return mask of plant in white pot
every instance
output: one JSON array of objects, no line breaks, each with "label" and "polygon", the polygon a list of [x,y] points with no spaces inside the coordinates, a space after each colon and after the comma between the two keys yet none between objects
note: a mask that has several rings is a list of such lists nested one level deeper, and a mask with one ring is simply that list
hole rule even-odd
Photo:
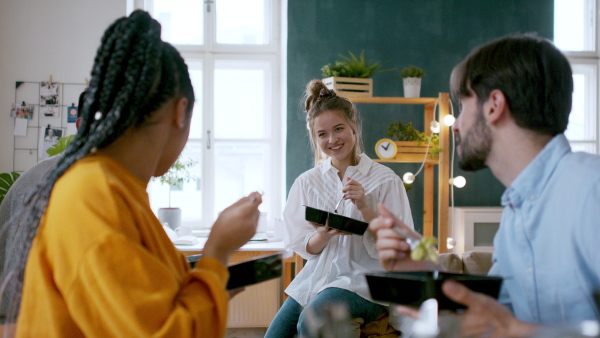
[{"label": "plant in white pot", "polygon": [[422,68],[412,65],[411,65],[403,69],[402,70],[399,75],[403,78],[404,92],[404,97],[409,98],[415,98],[420,97],[420,91],[422,78],[427,74]]},{"label": "plant in white pot", "polygon": [[182,187],[184,183],[186,183],[194,180],[197,178],[189,171],[197,162],[191,159],[183,160],[179,157],[165,174],[159,177],[152,178],[152,180],[157,180],[162,184],[166,184],[169,186],[168,203],[168,207],[159,208],[157,217],[161,223],[167,223],[173,230],[180,226],[181,222],[181,209],[178,207],[171,207],[171,192],[173,187]]}]

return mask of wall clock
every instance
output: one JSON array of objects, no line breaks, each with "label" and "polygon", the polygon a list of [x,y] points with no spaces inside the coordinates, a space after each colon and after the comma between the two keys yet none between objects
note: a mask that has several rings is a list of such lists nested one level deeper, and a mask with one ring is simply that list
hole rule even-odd
[{"label": "wall clock", "polygon": [[395,142],[393,140],[386,138],[385,138],[378,141],[375,146],[375,151],[377,155],[380,159],[394,159],[396,155],[397,151],[397,147]]}]

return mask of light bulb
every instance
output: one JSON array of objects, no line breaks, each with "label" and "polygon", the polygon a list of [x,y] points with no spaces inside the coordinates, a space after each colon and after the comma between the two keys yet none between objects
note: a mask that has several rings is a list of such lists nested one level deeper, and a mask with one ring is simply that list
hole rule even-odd
[{"label": "light bulb", "polygon": [[430,130],[434,133],[439,133],[440,131],[440,123],[438,121],[434,120],[432,120],[430,126]]},{"label": "light bulb", "polygon": [[452,237],[448,237],[446,241],[447,243],[446,242],[447,249],[453,249],[456,243],[456,242]]},{"label": "light bulb", "polygon": [[415,179],[415,175],[410,172],[408,172],[403,175],[403,181],[408,184],[412,184],[413,183]]},{"label": "light bulb", "polygon": [[466,184],[466,179],[462,176],[456,176],[458,177],[450,178],[449,183],[453,185],[458,188],[461,188],[465,186]]},{"label": "light bulb", "polygon": [[451,126],[455,123],[455,119],[456,120],[454,116],[449,114],[449,115],[444,116],[443,121],[446,126]]}]

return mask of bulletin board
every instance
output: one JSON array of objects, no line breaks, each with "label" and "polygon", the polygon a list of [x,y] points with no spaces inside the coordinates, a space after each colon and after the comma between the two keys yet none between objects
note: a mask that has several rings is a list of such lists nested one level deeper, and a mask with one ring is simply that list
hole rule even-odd
[{"label": "bulletin board", "polygon": [[15,86],[15,93],[14,102],[10,110],[14,122],[13,163],[13,171],[21,173],[37,163],[49,157],[45,150],[57,142],[59,138],[69,136],[77,133],[75,122],[77,115],[77,108],[79,96],[86,87],[86,83],[66,83],[54,82],[50,76],[49,80],[39,82],[25,81],[16,81]]}]

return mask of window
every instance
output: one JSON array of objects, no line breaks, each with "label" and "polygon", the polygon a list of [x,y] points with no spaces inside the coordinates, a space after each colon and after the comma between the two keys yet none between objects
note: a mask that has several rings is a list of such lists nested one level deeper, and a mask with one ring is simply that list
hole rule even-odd
[{"label": "window", "polygon": [[185,59],[189,69],[197,100],[195,105],[189,140],[182,155],[183,160],[190,158],[197,161],[192,170],[197,179],[177,188],[164,187],[157,180],[148,185],[152,209],[170,206],[182,208],[182,224],[198,229],[209,228],[221,210],[254,190],[264,191],[263,202],[260,208],[271,220],[280,216],[285,201],[284,166],[285,162],[283,97],[281,68],[283,63],[281,33],[283,11],[279,0],[146,0],[143,5],[162,25],[162,38],[175,46]]},{"label": "window", "polygon": [[600,59],[598,51],[599,40],[596,10],[598,6],[599,0],[554,0],[555,8],[554,37],[555,43],[567,56],[572,66],[574,83],[573,106],[566,134],[574,151],[584,151],[594,153],[600,153],[599,132],[598,88]]}]

